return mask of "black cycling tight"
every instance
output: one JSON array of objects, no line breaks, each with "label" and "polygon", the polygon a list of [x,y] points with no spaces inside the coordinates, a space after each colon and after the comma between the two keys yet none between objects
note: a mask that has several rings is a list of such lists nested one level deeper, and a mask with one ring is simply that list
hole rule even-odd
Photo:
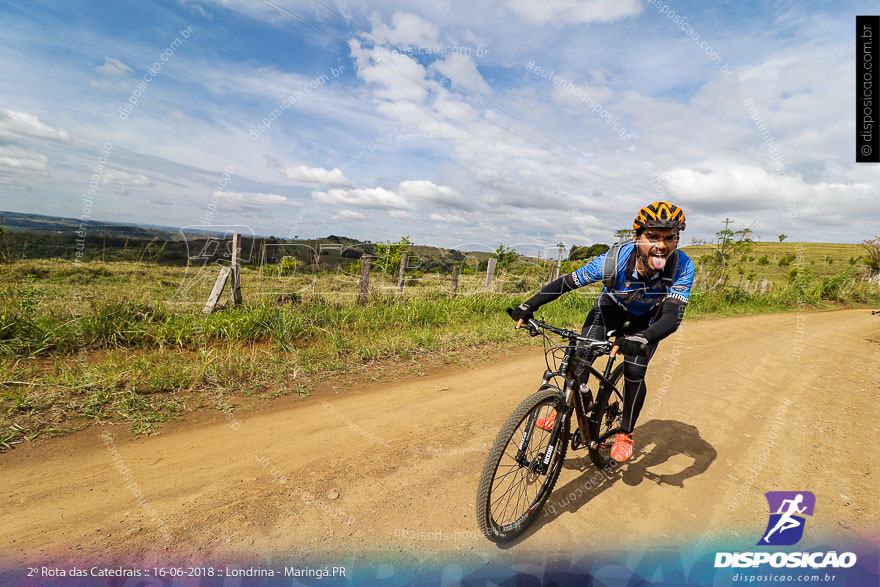
[{"label": "black cycling tight", "polygon": [[[607,330],[619,331],[627,320],[631,322],[626,332],[636,333],[648,327],[653,311],[641,316],[633,316],[604,295],[600,295],[597,302],[588,314],[582,330],[582,336],[605,340]],[[624,356],[624,382],[623,389],[624,401],[622,426],[625,432],[632,432],[646,396],[645,376],[648,364],[657,347],[657,342],[649,343],[647,356]],[[580,355],[590,363],[594,357],[584,354]]]}]

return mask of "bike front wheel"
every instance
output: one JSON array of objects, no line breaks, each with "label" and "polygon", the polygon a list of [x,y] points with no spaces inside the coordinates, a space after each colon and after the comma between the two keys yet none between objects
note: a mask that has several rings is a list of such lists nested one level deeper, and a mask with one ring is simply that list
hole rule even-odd
[{"label": "bike front wheel", "polygon": [[498,434],[485,463],[478,487],[476,506],[479,527],[487,539],[500,543],[511,540],[519,535],[532,523],[554,487],[561,470],[567,449],[569,423],[567,418],[549,458],[545,474],[541,473],[542,464],[547,457],[551,432],[536,425],[540,418],[552,418],[554,411],[560,418],[566,409],[563,393],[556,386],[546,385],[524,400],[509,417]]}]

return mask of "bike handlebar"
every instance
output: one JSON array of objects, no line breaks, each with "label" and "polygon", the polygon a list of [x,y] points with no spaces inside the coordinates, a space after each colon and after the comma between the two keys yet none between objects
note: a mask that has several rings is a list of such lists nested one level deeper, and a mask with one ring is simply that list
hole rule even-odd
[{"label": "bike handlebar", "polygon": [[591,338],[580,335],[571,330],[558,328],[533,317],[527,321],[530,336],[538,336],[542,329],[556,334],[568,340],[573,343],[578,342],[584,343],[587,349],[604,353],[609,353],[613,345],[610,341],[605,341]]}]

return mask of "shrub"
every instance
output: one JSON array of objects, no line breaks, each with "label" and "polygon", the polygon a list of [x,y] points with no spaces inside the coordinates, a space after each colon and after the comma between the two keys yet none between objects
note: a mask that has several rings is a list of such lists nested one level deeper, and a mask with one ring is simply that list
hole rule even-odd
[{"label": "shrub", "polygon": [[797,258],[795,254],[789,254],[779,260],[778,265],[782,267],[783,266],[789,266],[793,260],[794,261]]}]

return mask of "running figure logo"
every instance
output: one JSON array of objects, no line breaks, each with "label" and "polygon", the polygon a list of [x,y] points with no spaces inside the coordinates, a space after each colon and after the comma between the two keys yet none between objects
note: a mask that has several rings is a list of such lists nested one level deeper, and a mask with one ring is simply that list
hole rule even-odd
[{"label": "running figure logo", "polygon": [[770,514],[767,528],[757,545],[772,545],[777,546],[794,545],[802,538],[807,515],[812,516],[814,511],[816,498],[812,492],[806,491],[772,491],[765,494],[770,508]]}]

